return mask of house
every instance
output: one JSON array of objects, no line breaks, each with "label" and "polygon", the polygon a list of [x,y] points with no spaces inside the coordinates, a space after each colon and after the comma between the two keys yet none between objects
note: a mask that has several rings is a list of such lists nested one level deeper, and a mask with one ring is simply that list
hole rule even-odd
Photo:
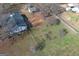
[{"label": "house", "polygon": [[0,24],[1,24],[1,26],[6,30],[4,31],[9,33],[9,35],[17,34],[26,30],[28,30],[28,26],[29,24],[27,20],[28,20],[27,16],[26,18],[22,17],[24,16],[22,15],[18,12],[13,12],[15,13],[10,13],[3,16],[6,17],[1,19],[3,19]]}]

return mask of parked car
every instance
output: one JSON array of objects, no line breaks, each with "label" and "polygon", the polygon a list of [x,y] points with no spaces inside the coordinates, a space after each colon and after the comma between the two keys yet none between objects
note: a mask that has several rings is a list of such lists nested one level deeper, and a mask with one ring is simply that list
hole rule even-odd
[{"label": "parked car", "polygon": [[29,13],[32,13],[39,12],[39,8],[36,7],[31,4],[28,4],[27,6]]},{"label": "parked car", "polygon": [[68,8],[67,6],[66,11],[71,11],[77,13],[79,13],[79,4],[68,4]]}]

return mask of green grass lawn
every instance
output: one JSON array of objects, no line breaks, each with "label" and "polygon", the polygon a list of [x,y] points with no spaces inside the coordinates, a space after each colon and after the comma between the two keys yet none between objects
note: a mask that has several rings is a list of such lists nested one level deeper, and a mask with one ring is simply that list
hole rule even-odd
[{"label": "green grass lawn", "polygon": [[[79,39],[78,35],[77,35],[70,31],[69,32],[68,34],[61,38],[59,32],[60,28],[61,29],[66,27],[62,24],[59,25],[55,25],[41,28],[43,29],[38,31],[40,32],[36,31],[38,32],[34,35],[38,38],[37,40],[39,43],[40,38],[41,39],[43,38],[40,36],[41,34],[46,41],[45,42],[45,46],[43,50],[37,51],[33,54],[36,55],[79,55],[79,51],[78,53],[79,47]],[[48,40],[45,36],[44,38],[44,33],[47,32],[48,32],[51,31],[52,33],[50,35],[52,39],[50,40]],[[34,33],[35,33],[35,32],[34,31]],[[38,36],[39,37],[37,37],[37,36]],[[57,38],[54,38],[55,37]]]},{"label": "green grass lawn", "polygon": [[[12,50],[13,49],[15,50],[10,53],[13,53],[15,55],[43,55],[41,56],[48,55],[46,56],[51,55],[79,55],[79,51],[78,53],[79,49],[79,36],[71,31],[71,30],[68,29],[68,32],[65,36],[61,37],[60,38],[59,30],[61,30],[63,28],[68,28],[64,26],[65,25],[61,23],[60,25],[45,25],[43,26],[39,29],[33,28],[31,32],[28,34],[24,34],[23,36],[25,37],[21,38],[24,40],[19,41],[12,46]],[[30,48],[36,46],[38,43],[42,41],[43,40],[45,40],[44,44],[45,42],[45,44],[44,48],[42,50],[38,50],[34,52],[30,51]],[[48,35],[50,35],[50,39],[46,38],[45,33],[49,33],[47,32],[52,32]]]}]

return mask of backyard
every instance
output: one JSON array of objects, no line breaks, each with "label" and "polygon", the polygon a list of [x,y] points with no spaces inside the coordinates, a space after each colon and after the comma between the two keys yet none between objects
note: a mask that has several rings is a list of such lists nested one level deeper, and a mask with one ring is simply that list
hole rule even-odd
[{"label": "backyard", "polygon": [[[61,23],[58,25],[50,25],[46,23],[45,25],[44,25],[39,28],[32,28],[32,31],[28,33],[30,34],[25,33],[27,34],[23,34],[21,38],[22,40],[15,42],[16,43],[12,45],[14,46],[9,47],[12,48],[7,52],[12,54],[9,55],[79,55],[78,49],[79,51],[79,45],[78,40],[79,42],[79,36],[78,35],[73,33],[70,29],[67,29],[68,28]],[[66,35],[65,33],[64,35],[62,31],[62,34],[60,33],[62,29],[66,29]]]},{"label": "backyard", "polygon": [[[10,38],[9,40],[7,39],[5,40],[5,42],[3,41],[4,42],[3,45],[1,45],[2,41],[0,41],[0,45],[2,46],[0,47],[0,52],[1,54],[5,54],[5,55],[16,55],[17,57],[18,55],[25,56],[27,55],[29,56],[29,55],[36,56],[37,55],[37,56],[40,56],[41,55],[41,56],[51,56],[52,55],[53,56],[53,55],[59,56],[59,55],[64,55],[67,56],[67,55],[79,55],[79,52],[78,51],[79,51],[79,36],[78,36],[79,34],[74,33],[71,29],[68,28],[67,26],[65,26],[65,24],[61,22],[61,21],[55,18],[56,19],[52,18],[53,14],[56,15],[57,13],[59,13],[59,10],[56,9],[59,9],[60,7],[59,7],[59,4],[46,4],[45,6],[41,4],[39,4],[41,6],[38,8],[43,9],[42,12],[44,11],[46,13],[46,16],[43,15],[43,16],[41,12],[38,12],[34,14],[30,14],[27,9],[27,11],[25,7],[26,7],[26,3],[25,6],[23,6],[22,8],[19,5],[16,4],[14,4],[14,7],[15,7],[15,5],[17,5],[17,7],[16,8],[13,8],[13,4],[12,7],[10,8],[7,12],[4,12],[5,13],[12,11],[12,10],[16,10],[17,9],[17,10],[21,8],[21,12],[22,12],[22,14],[25,14],[28,17],[29,21],[31,21],[33,25],[34,24],[35,26],[32,27],[31,30],[28,31],[25,31],[18,35],[16,35],[12,37],[12,40],[11,37]],[[64,17],[64,19],[71,24],[73,23],[74,26],[75,27],[77,28],[79,24],[79,22],[78,22],[79,20],[78,21],[79,18],[78,15],[76,16],[74,13],[68,13],[68,14],[66,13],[65,14],[62,14],[63,16],[62,17]],[[48,7],[50,6],[50,7],[53,7],[53,8],[51,8],[51,11],[48,11],[49,9]],[[5,7],[8,6],[8,4],[7,5],[5,4]],[[19,6],[19,8],[17,9],[18,6]],[[23,3],[22,5],[24,5]],[[37,6],[39,6],[36,4]],[[11,8],[13,9],[11,10]],[[7,10],[6,8],[5,10]],[[46,6],[46,5],[48,5]],[[46,7],[44,8],[44,7]],[[44,9],[46,9],[44,10]],[[45,10],[47,10],[45,11]],[[51,11],[53,11],[51,12]],[[54,13],[54,12],[56,12]],[[47,17],[49,17],[47,18]],[[70,19],[72,19],[70,20]],[[48,6],[48,7],[47,6]],[[58,7],[57,6],[58,6]],[[41,8],[42,7],[42,8]],[[58,8],[59,7],[59,8]],[[24,9],[23,9],[24,8]],[[55,9],[54,9],[55,8]],[[53,10],[54,9],[54,10]],[[1,12],[2,12],[2,11]],[[58,12],[57,12],[58,11]],[[52,14],[53,13],[53,14]],[[64,16],[65,16],[65,17]],[[70,17],[71,16],[71,17]],[[5,18],[5,17],[4,17]],[[45,18],[46,17],[46,18]],[[51,17],[51,18],[50,18]],[[48,19],[48,20],[47,19]],[[50,19],[50,20],[49,20]],[[37,25],[37,26],[36,26]],[[4,35],[5,36],[5,35]],[[8,42],[7,41],[8,41]],[[7,43],[6,42],[7,42]],[[4,44],[5,43],[5,44]],[[1,47],[2,47],[2,48]],[[4,47],[5,47],[5,48]]]}]

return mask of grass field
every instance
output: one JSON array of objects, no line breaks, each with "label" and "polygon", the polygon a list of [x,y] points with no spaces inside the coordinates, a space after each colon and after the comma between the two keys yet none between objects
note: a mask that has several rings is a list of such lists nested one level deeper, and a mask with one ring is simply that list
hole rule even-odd
[{"label": "grass field", "polygon": [[[11,50],[10,48],[10,53],[13,55],[43,55],[41,56],[46,55],[79,55],[79,51],[78,53],[79,49],[79,36],[78,35],[74,33],[70,30],[69,29],[67,30],[68,32],[65,36],[61,37],[59,33],[60,30],[64,28],[66,28],[62,23],[59,25],[46,25],[42,26],[38,29],[39,28],[33,28],[32,31],[28,34],[26,33],[21,36],[24,38],[21,38],[23,39],[17,42],[11,47],[10,46]],[[33,49],[38,43],[43,41],[44,39],[44,43],[40,43],[44,45],[44,46],[40,51],[39,49],[35,51],[32,51],[32,47]],[[50,38],[47,38],[45,34],[48,33],[49,33]]]},{"label": "grass field", "polygon": [[[47,29],[43,31],[41,31],[42,33],[41,32],[42,36],[44,32],[49,32],[49,31],[53,32],[50,34],[51,40],[50,40],[45,37],[43,38],[47,41],[45,41],[45,46],[43,50],[39,51],[36,52],[35,55],[79,55],[79,51],[78,53],[79,47],[78,48],[79,44],[78,41],[79,43],[79,37],[75,34],[73,34],[70,30],[68,34],[63,37],[60,37],[59,30],[61,30],[61,29],[66,27],[62,24],[54,26],[50,26],[44,29]],[[37,36],[38,35],[40,34],[36,34],[36,38]],[[42,39],[39,37],[38,37],[38,38]],[[44,27],[43,26],[43,28],[44,28]],[[37,40],[38,40],[38,39],[37,38]]]}]

